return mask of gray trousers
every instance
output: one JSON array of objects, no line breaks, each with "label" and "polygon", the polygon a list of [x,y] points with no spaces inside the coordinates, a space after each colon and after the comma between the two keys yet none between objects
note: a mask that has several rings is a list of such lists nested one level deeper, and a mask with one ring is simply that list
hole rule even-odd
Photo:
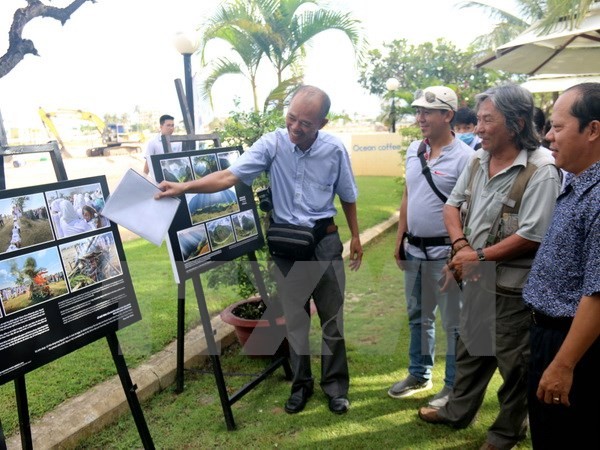
[{"label": "gray trousers", "polygon": [[483,401],[487,387],[496,369],[500,372],[503,382],[497,393],[500,406],[500,411],[488,431],[487,441],[501,449],[510,448],[526,437],[527,422],[527,373],[530,354],[529,337],[530,313],[520,297],[497,293],[495,297],[495,308],[496,316],[493,322],[491,336],[495,338],[492,346],[493,354],[480,356],[481,352],[469,351],[469,342],[481,342],[482,335],[469,336],[467,331],[466,342],[462,332],[464,323],[468,329],[468,323],[478,323],[475,327],[478,332],[482,331],[481,323],[486,321],[471,305],[481,299],[476,296],[466,296],[461,316],[461,335],[458,340],[456,350],[456,379],[449,401],[439,412],[440,417],[456,428],[464,428],[472,422]]},{"label": "gray trousers", "polygon": [[345,276],[342,255],[343,247],[338,232],[326,235],[316,247],[314,261],[294,261],[274,256],[273,259],[279,271],[276,275],[277,286],[286,321],[287,336],[290,347],[290,361],[293,373],[292,392],[304,386],[312,388],[314,383],[311,368],[309,338],[310,327],[309,300],[312,295],[319,316],[322,334],[321,345],[321,377],[320,384],[325,394],[331,397],[347,395],[349,384],[349,375],[343,331],[343,308],[345,285]]}]

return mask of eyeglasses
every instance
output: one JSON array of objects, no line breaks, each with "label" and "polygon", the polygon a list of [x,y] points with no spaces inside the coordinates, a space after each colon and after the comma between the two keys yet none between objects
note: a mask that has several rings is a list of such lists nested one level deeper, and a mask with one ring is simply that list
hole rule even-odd
[{"label": "eyeglasses", "polygon": [[448,106],[452,110],[454,111],[454,107],[445,101],[436,96],[433,92],[429,91],[424,91],[420,89],[414,92],[414,100],[417,100],[422,97],[429,103],[434,103],[436,100]]}]

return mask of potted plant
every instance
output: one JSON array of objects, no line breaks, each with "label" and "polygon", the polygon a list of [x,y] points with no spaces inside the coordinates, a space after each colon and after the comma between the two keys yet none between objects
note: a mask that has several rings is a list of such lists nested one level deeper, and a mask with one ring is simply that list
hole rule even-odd
[{"label": "potted plant", "polygon": [[[238,293],[242,299],[224,309],[220,314],[221,319],[234,327],[237,338],[245,353],[251,355],[272,355],[277,351],[286,350],[285,346],[279,348],[274,346],[278,343],[282,343],[285,336],[285,320],[278,300],[274,283],[269,275],[268,267],[272,262],[268,260],[262,260],[257,263],[262,274],[269,299],[267,303],[257,292],[252,279],[250,262],[247,255],[210,272],[207,285],[212,286],[236,284]],[[256,253],[264,254],[266,250],[262,249]]]},{"label": "potted plant", "polygon": [[[245,353],[249,355],[272,355],[276,353],[287,352],[287,346],[285,320],[277,292],[276,285],[271,275],[272,262],[265,247],[257,251],[257,262],[251,262],[247,256],[239,258],[210,272],[208,276],[208,286],[213,287],[221,285],[236,285],[238,293],[242,299],[224,309],[220,314],[221,319],[234,327],[237,338]],[[265,302],[257,292],[252,275],[251,264],[257,264],[262,276],[269,301]],[[311,316],[316,312],[316,307],[311,300],[310,309]]]}]

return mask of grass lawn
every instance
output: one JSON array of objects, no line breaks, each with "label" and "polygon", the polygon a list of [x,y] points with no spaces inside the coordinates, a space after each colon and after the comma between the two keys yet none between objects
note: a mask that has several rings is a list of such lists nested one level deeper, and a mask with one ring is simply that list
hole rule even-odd
[{"label": "grass lawn", "polygon": [[[119,340],[129,367],[135,367],[176,338],[177,286],[174,281],[166,246],[157,247],[142,239],[124,243],[127,261],[142,314],[143,320],[118,332]],[[41,416],[68,398],[75,396],[116,374],[113,362],[106,341],[102,339],[26,375],[30,414],[32,419]],[[386,220],[397,210],[400,199],[400,186],[393,177],[357,177],[359,192],[358,212],[360,228],[364,230]],[[0,386],[0,418],[5,433],[8,437],[18,429],[18,421],[13,382]],[[234,286],[214,289],[204,286],[209,310],[212,315],[239,299]],[[188,329],[199,323],[199,314],[194,298],[192,283],[188,281],[186,287],[187,296],[186,309],[186,325]],[[338,202],[338,223],[342,240],[346,241],[350,236]]]},{"label": "grass lawn", "polygon": [[[358,272],[348,273],[347,300],[345,311],[345,326],[351,377],[350,399],[352,409],[344,416],[329,413],[325,396],[317,389],[303,412],[293,416],[284,413],[283,404],[289,393],[290,383],[283,379],[283,371],[279,370],[233,406],[237,430],[230,433],[226,430],[218,395],[210,367],[203,373],[186,372],[186,387],[182,394],[176,395],[171,386],[142,405],[155,445],[159,448],[390,448],[417,449],[476,449],[484,442],[487,428],[492,422],[497,411],[496,391],[501,383],[498,374],[494,377],[477,420],[467,429],[457,430],[441,425],[430,425],[418,420],[416,412],[443,384],[443,357],[434,369],[434,389],[403,400],[390,399],[387,395],[388,386],[405,376],[407,364],[408,328],[403,291],[403,278],[391,256],[396,234],[392,230],[366,248],[364,264]],[[114,425],[80,444],[80,448],[135,448],[141,445],[132,417],[127,415]],[[238,345],[229,349],[221,360],[231,394],[249,380],[240,374],[258,373],[267,361],[240,356]],[[313,370],[318,381],[319,357],[313,356]],[[313,317],[313,332],[319,322]],[[518,448],[528,448],[531,442],[526,442]],[[441,335],[437,341],[444,344],[445,340]]]}]

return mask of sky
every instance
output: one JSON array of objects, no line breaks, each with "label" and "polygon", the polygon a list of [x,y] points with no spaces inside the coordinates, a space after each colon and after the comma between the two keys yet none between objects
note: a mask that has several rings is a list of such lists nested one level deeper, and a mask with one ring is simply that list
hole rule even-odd
[{"label": "sky", "polygon": [[[102,117],[106,113],[133,113],[135,107],[181,116],[174,83],[175,78],[183,78],[183,58],[176,50],[173,43],[176,32],[193,30],[203,23],[215,10],[220,0],[98,0],[83,5],[64,26],[54,19],[37,18],[25,27],[24,37],[32,39],[39,52],[39,57],[29,55],[11,72],[0,80],[0,109],[6,128],[42,127],[36,110],[41,107],[49,111],[61,108],[80,109],[93,112]],[[456,0],[329,0],[329,4],[337,10],[350,12],[360,20],[370,48],[382,48],[382,43],[404,38],[415,44],[445,37],[463,48],[476,37],[491,30],[493,23],[483,11],[476,9],[458,9]],[[328,31],[316,37],[308,48],[305,66],[305,82],[323,88],[332,98],[332,112],[376,116],[380,109],[380,99],[370,95],[357,83],[358,73],[352,48],[346,37],[339,31]],[[206,102],[202,107],[202,115],[226,116],[234,107],[234,99],[238,96],[244,109],[251,106],[249,85],[243,77],[228,76],[216,84],[213,92],[214,110],[210,111]],[[25,0],[2,0],[0,4],[0,45],[3,54],[8,46],[8,32],[15,9],[25,5]],[[228,47],[214,43],[207,48],[209,57],[223,54]],[[198,58],[194,56],[192,70],[198,81],[204,72]],[[68,4],[69,0],[54,0],[51,4],[59,7]],[[268,89],[258,90],[263,100]]]}]

